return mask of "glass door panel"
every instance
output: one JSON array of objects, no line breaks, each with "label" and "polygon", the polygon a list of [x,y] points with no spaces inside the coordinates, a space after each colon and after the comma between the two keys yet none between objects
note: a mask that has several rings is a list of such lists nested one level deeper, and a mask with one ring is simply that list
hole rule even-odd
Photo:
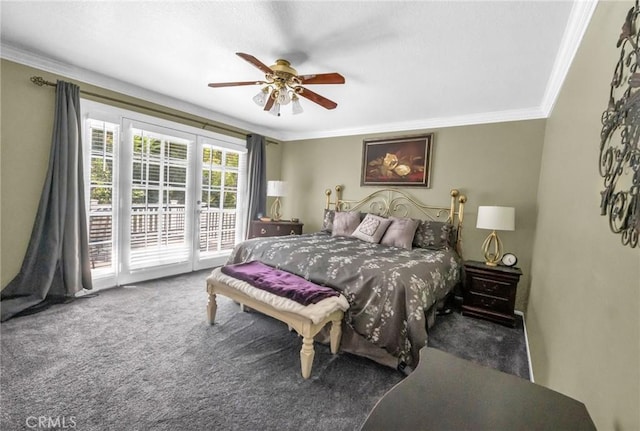
[{"label": "glass door panel", "polygon": [[157,126],[151,127],[140,126],[136,124],[129,129],[130,172],[127,176],[130,180],[130,196],[124,201],[128,203],[123,209],[127,214],[122,217],[129,222],[123,232],[125,253],[123,279],[134,280],[177,273],[191,270],[192,264],[193,224],[194,204],[189,195],[192,158],[190,148],[195,147],[195,137],[183,136],[169,129],[163,130]]},{"label": "glass door panel", "polygon": [[104,288],[201,269],[225,263],[235,244],[243,239],[243,196],[246,185],[246,148],[243,140],[196,129],[89,101],[83,100],[85,176],[90,258],[94,288]]},{"label": "glass door panel", "polygon": [[115,179],[114,162],[119,136],[119,125],[104,121],[90,120],[87,123],[87,134],[89,141],[89,205],[88,209],[89,235],[89,253],[92,275],[96,279],[100,278],[111,277],[115,275],[116,252],[114,223],[116,218],[113,204],[117,197],[117,191]]},{"label": "glass door panel", "polygon": [[199,175],[199,220],[197,236],[199,240],[196,252],[197,257],[194,269],[217,265],[225,263],[228,255],[242,235],[241,228],[242,209],[241,204],[242,188],[239,183],[240,173],[244,166],[245,154],[242,152],[218,147],[213,143],[203,139],[199,147],[200,160]]}]

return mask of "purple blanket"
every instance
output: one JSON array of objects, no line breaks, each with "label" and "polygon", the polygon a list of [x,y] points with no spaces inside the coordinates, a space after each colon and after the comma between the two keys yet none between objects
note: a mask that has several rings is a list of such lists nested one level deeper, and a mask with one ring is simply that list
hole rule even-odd
[{"label": "purple blanket", "polygon": [[338,296],[339,292],[327,287],[319,286],[301,277],[266,265],[257,261],[223,266],[220,271],[229,276],[246,282],[257,288],[267,291],[276,295],[290,299],[304,305],[314,304],[324,299],[334,296]]}]

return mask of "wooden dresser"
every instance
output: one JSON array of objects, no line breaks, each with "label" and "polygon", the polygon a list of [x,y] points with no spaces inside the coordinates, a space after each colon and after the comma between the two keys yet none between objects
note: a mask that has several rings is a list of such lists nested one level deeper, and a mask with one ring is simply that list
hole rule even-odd
[{"label": "wooden dresser", "polygon": [[277,222],[273,221],[264,222],[259,220],[253,220],[250,225],[249,238],[280,236],[291,235],[298,235],[302,234],[303,223],[298,222],[294,222],[283,220]]},{"label": "wooden dresser", "polygon": [[466,261],[464,265],[465,273],[465,281],[463,287],[463,301],[462,310],[463,314],[486,319],[511,326],[515,324],[514,308],[518,282],[522,273],[519,268],[503,266],[488,266],[484,262],[472,261]]}]

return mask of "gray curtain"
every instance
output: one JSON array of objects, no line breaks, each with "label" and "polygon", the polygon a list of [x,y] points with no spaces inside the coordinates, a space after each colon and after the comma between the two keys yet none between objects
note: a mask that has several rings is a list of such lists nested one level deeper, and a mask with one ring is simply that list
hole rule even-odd
[{"label": "gray curtain", "polygon": [[52,142],[48,170],[29,244],[19,274],[1,291],[1,320],[4,321],[25,310],[37,307],[48,301],[59,302],[61,298],[70,298],[83,289],[92,289],[84,192],[83,165],[81,135],[79,86],[58,80],[56,91],[56,102]]},{"label": "gray curtain", "polygon": [[247,136],[248,164],[248,173],[247,177],[248,187],[248,205],[247,218],[245,222],[245,237],[247,237],[249,232],[250,221],[256,219],[259,214],[266,215],[266,190],[267,186],[266,177],[266,146],[264,137],[256,134],[251,134]]}]

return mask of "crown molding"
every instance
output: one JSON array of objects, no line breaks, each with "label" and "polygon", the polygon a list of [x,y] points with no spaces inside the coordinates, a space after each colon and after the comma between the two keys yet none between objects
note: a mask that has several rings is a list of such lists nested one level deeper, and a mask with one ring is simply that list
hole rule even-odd
[{"label": "crown molding", "polygon": [[285,142],[295,140],[315,139],[381,133],[418,130],[546,118],[551,114],[554,105],[598,2],[597,0],[578,0],[573,3],[568,24],[565,30],[543,98],[539,107],[535,108],[435,118],[414,121],[379,124],[355,128],[329,130],[317,132],[289,132],[252,124],[223,114],[92,71],[67,64],[0,42],[0,57],[15,62],[110,90],[183,112],[205,118],[247,131]]},{"label": "crown molding", "polygon": [[598,0],[582,0],[574,2],[572,8],[567,26],[557,53],[554,64],[540,108],[547,118],[550,116],[565,79],[593,15],[598,2]]},{"label": "crown molding", "polygon": [[241,129],[248,133],[257,133],[271,138],[278,139],[278,132],[274,130],[257,126],[181,100],[122,81],[109,76],[86,69],[73,66],[2,42],[0,42],[0,58],[15,62],[27,66],[99,87],[166,107]]},{"label": "crown molding", "polygon": [[283,141],[315,139],[328,138],[342,136],[364,135],[384,133],[421,130],[485,124],[540,119],[546,118],[545,113],[539,109],[512,110],[436,118],[432,118],[414,121],[379,124],[357,128],[339,129],[316,133],[312,132],[298,133],[284,133]]}]

